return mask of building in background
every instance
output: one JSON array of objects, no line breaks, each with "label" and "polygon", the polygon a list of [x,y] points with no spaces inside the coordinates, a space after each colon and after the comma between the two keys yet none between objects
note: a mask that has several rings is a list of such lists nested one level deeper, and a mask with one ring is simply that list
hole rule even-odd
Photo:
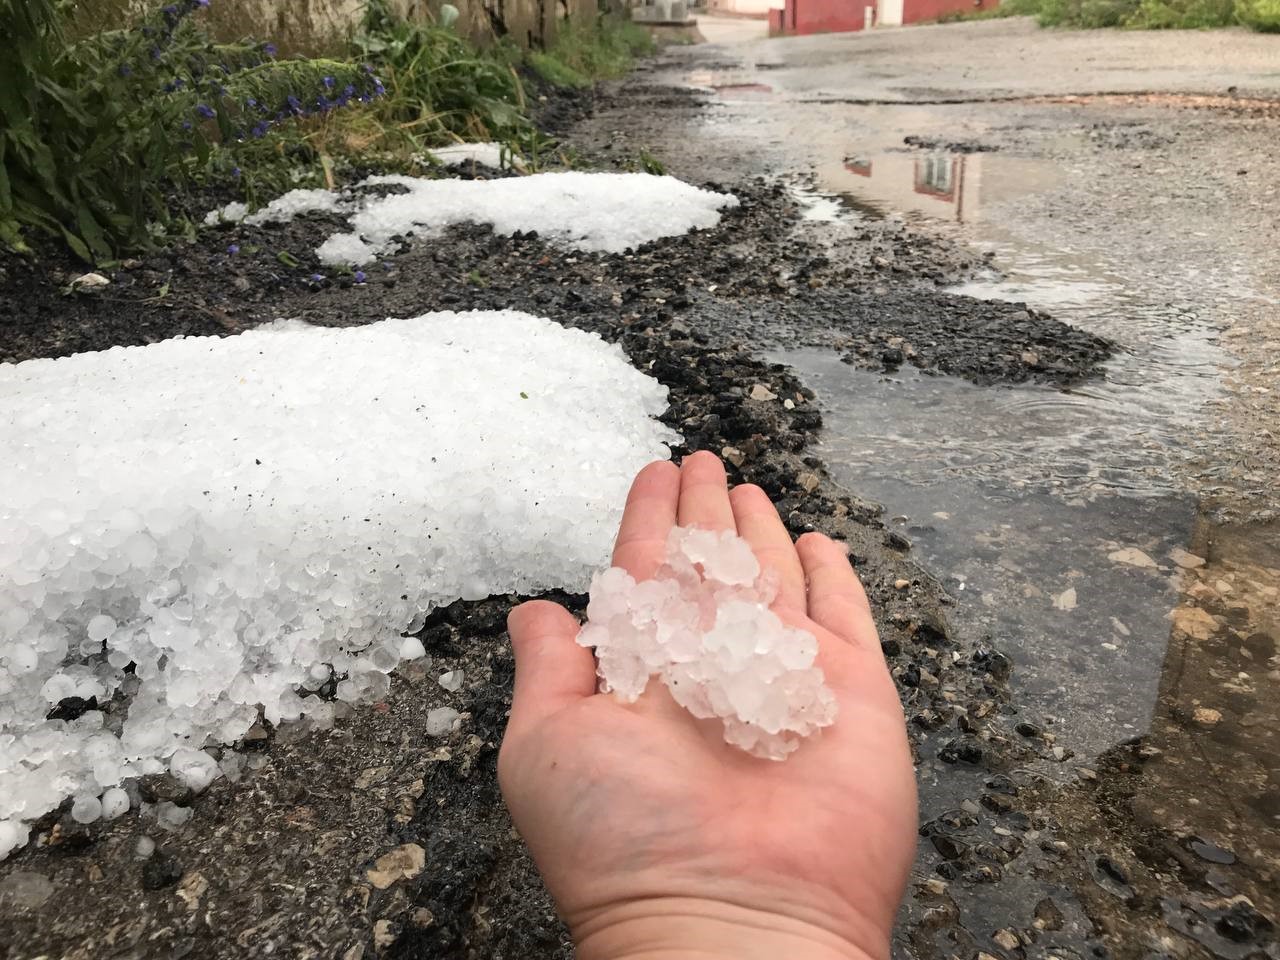
[{"label": "building in background", "polygon": [[[997,6],[1000,0],[869,0],[785,0],[784,7],[769,9],[770,35],[797,35],[827,32],[846,32],[867,29],[873,26],[893,26],[931,21],[947,15],[974,11]],[[733,10],[733,4],[755,5],[759,0],[718,0],[733,12],[747,12]]]}]

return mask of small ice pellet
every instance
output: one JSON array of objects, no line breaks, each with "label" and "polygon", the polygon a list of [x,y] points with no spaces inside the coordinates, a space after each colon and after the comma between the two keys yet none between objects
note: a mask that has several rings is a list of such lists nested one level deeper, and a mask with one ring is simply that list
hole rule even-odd
[{"label": "small ice pellet", "polygon": [[188,821],[194,813],[190,807],[180,807],[169,801],[163,801],[156,805],[155,813],[158,825],[164,829],[171,831],[176,830]]},{"label": "small ice pellet", "polygon": [[460,669],[443,672],[438,679],[439,686],[449,692],[456,692],[461,689],[464,681],[464,671]]},{"label": "small ice pellet", "polygon": [[86,630],[88,638],[93,641],[100,642],[107,639],[116,629],[116,621],[111,617],[100,613],[89,620]]},{"label": "small ice pellet", "polygon": [[30,831],[26,825],[16,820],[0,821],[0,860],[4,859],[14,850],[26,844]]},{"label": "small ice pellet", "polygon": [[400,655],[403,660],[417,660],[425,657],[426,651],[424,646],[421,641],[416,637],[409,636],[404,639],[400,646]]},{"label": "small ice pellet", "polygon": [[130,801],[126,791],[118,787],[112,787],[105,791],[101,799],[101,811],[103,819],[112,820],[122,815],[130,809]]},{"label": "small ice pellet", "polygon": [[181,748],[176,751],[170,762],[170,773],[193,791],[199,793],[206,789],[222,772],[217,762],[207,752]]},{"label": "small ice pellet", "polygon": [[153,839],[144,835],[138,838],[135,844],[134,851],[136,858],[144,860],[149,858],[155,851],[156,845]]},{"label": "small ice pellet", "polygon": [[655,676],[666,685],[674,700],[699,719],[720,718],[727,742],[761,759],[782,760],[799,746],[801,740],[834,722],[838,706],[821,669],[813,665],[819,648],[814,634],[787,626],[769,608],[777,593],[776,580],[762,571],[747,542],[733,533],[674,527],[666,541],[666,562],[656,578],[637,583],[623,568],[610,568],[593,577],[586,622],[576,641],[595,650],[601,687],[627,703],[636,700]]},{"label": "small ice pellet", "polygon": [[432,708],[428,713],[426,720],[426,735],[434,737],[441,737],[450,733],[459,717],[458,711],[449,707]]},{"label": "small ice pellet", "polygon": [[102,805],[98,797],[90,796],[80,796],[75,799],[71,808],[71,818],[80,824],[87,824],[97,821],[101,817],[103,810]]}]

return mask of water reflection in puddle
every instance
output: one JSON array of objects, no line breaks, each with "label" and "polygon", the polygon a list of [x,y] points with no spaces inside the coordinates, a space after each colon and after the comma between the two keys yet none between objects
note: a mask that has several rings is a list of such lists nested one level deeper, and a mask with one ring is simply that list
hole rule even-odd
[{"label": "water reflection in puddle", "polygon": [[868,208],[882,215],[926,218],[957,223],[971,223],[983,219],[985,207],[1050,187],[1060,177],[1051,164],[993,153],[923,152],[899,152],[849,154],[839,161],[818,165],[816,172],[822,189],[849,199],[857,209],[864,211]]}]

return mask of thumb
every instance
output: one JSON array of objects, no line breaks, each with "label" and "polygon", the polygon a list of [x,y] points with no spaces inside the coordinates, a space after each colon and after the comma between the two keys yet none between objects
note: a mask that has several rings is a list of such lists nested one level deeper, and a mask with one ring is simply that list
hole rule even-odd
[{"label": "thumb", "polygon": [[534,600],[514,608],[508,616],[508,625],[516,663],[514,691],[509,731],[517,733],[565,707],[596,692],[596,670],[593,653],[575,643],[579,625],[576,619],[558,604],[543,600]]}]

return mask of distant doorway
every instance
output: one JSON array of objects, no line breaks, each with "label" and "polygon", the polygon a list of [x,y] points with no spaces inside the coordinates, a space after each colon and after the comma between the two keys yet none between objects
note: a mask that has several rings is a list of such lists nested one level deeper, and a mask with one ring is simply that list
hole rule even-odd
[{"label": "distant doorway", "polygon": [[891,26],[899,26],[903,24],[904,10],[904,0],[877,0],[876,7],[876,24]]}]

